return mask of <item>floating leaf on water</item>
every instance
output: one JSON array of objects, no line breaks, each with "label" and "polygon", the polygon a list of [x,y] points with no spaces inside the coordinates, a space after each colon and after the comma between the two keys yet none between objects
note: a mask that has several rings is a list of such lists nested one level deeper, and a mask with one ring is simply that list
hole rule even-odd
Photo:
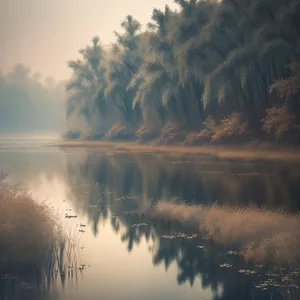
[{"label": "floating leaf on water", "polygon": [[231,251],[229,251],[225,254],[230,255],[239,255],[239,252],[230,250]]},{"label": "floating leaf on water", "polygon": [[142,223],[138,224],[134,224],[129,227],[136,227],[147,226],[149,225],[145,223]]},{"label": "floating leaf on water", "polygon": [[244,269],[240,269],[239,272],[240,273],[247,275],[252,275],[257,274],[256,271],[252,270]]},{"label": "floating leaf on water", "polygon": [[276,273],[271,272],[267,272],[266,274],[265,272],[265,275],[271,277],[276,277],[281,275]]},{"label": "floating leaf on water", "polygon": [[219,265],[221,268],[230,268],[234,266],[226,263]]},{"label": "floating leaf on water", "polygon": [[177,238],[192,239],[198,238],[196,237],[199,235],[195,234],[190,235],[190,236],[184,233],[182,233],[178,232],[180,233],[175,233],[175,234],[171,236],[165,235],[161,237],[171,239]]}]

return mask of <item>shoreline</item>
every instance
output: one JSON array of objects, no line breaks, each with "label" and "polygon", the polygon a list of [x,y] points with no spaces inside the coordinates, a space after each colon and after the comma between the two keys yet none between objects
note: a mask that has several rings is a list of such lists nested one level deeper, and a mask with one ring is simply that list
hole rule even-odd
[{"label": "shoreline", "polygon": [[124,151],[138,153],[163,153],[173,155],[184,155],[207,156],[214,158],[221,159],[265,160],[281,160],[289,162],[300,162],[300,147],[272,146],[265,147],[262,145],[253,146],[249,145],[207,145],[195,146],[173,145],[162,145],[140,144],[134,141],[122,141],[118,142],[114,141],[94,141],[60,140],[50,144],[44,145],[44,147],[75,148],[87,148],[102,151],[100,150],[117,151]]}]

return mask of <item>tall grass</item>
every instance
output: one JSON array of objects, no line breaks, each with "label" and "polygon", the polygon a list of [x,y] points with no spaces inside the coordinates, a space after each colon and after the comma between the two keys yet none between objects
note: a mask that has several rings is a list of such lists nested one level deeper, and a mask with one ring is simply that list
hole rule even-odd
[{"label": "tall grass", "polygon": [[170,202],[161,201],[155,207],[153,212],[155,216],[160,218],[174,220],[194,225],[202,232],[217,243],[225,246],[240,247],[242,256],[247,260],[263,263],[299,265],[300,259],[300,220],[299,215],[290,215],[282,211],[272,211],[255,207],[237,207],[213,205],[211,206],[178,204]]},{"label": "tall grass", "polygon": [[[36,202],[26,190],[13,186],[2,184],[0,188],[0,286],[0,297],[10,297],[8,289],[14,284],[18,287],[29,287],[34,290],[46,290],[56,280],[58,275],[62,282],[67,278],[73,278],[80,266],[78,263],[78,236],[70,230],[66,231],[62,224],[52,210],[46,205]],[[12,281],[10,285],[6,281]]]}]

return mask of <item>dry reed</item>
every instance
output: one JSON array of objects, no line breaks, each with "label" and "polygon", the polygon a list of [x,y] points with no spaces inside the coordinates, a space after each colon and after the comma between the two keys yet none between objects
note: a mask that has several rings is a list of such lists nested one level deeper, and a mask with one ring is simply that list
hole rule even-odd
[{"label": "dry reed", "polygon": [[179,204],[161,201],[155,207],[153,212],[156,217],[192,224],[220,245],[236,247],[240,247],[242,256],[247,260],[259,262],[267,262],[279,264],[299,264],[300,258],[300,220],[299,215],[290,215],[282,211],[272,211],[255,207],[237,207],[213,205],[211,206],[193,205]]}]

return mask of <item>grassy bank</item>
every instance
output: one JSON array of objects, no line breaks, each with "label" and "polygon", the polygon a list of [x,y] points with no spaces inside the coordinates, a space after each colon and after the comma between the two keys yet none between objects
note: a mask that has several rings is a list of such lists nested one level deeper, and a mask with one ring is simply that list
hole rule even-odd
[{"label": "grassy bank", "polygon": [[62,140],[48,145],[47,146],[66,148],[75,148],[86,147],[98,151],[117,151],[140,152],[138,153],[147,152],[147,153],[151,152],[155,153],[160,152],[179,155],[191,155],[208,156],[219,159],[235,159],[264,160],[273,160],[296,161],[300,162],[300,149],[297,147],[277,146],[271,145],[257,145],[259,146],[247,145],[213,146],[209,145],[197,146],[171,145],[163,145],[141,144],[134,142],[120,142],[98,141],[74,140]]},{"label": "grassy bank", "polygon": [[254,261],[258,263],[287,264],[299,266],[300,262],[300,215],[290,215],[281,211],[272,211],[251,207],[246,208],[214,205],[210,206],[178,204],[170,202],[161,201],[155,207],[153,213],[155,217],[175,221],[194,226],[200,231],[220,245],[231,247],[239,247],[241,255],[247,260]]}]

